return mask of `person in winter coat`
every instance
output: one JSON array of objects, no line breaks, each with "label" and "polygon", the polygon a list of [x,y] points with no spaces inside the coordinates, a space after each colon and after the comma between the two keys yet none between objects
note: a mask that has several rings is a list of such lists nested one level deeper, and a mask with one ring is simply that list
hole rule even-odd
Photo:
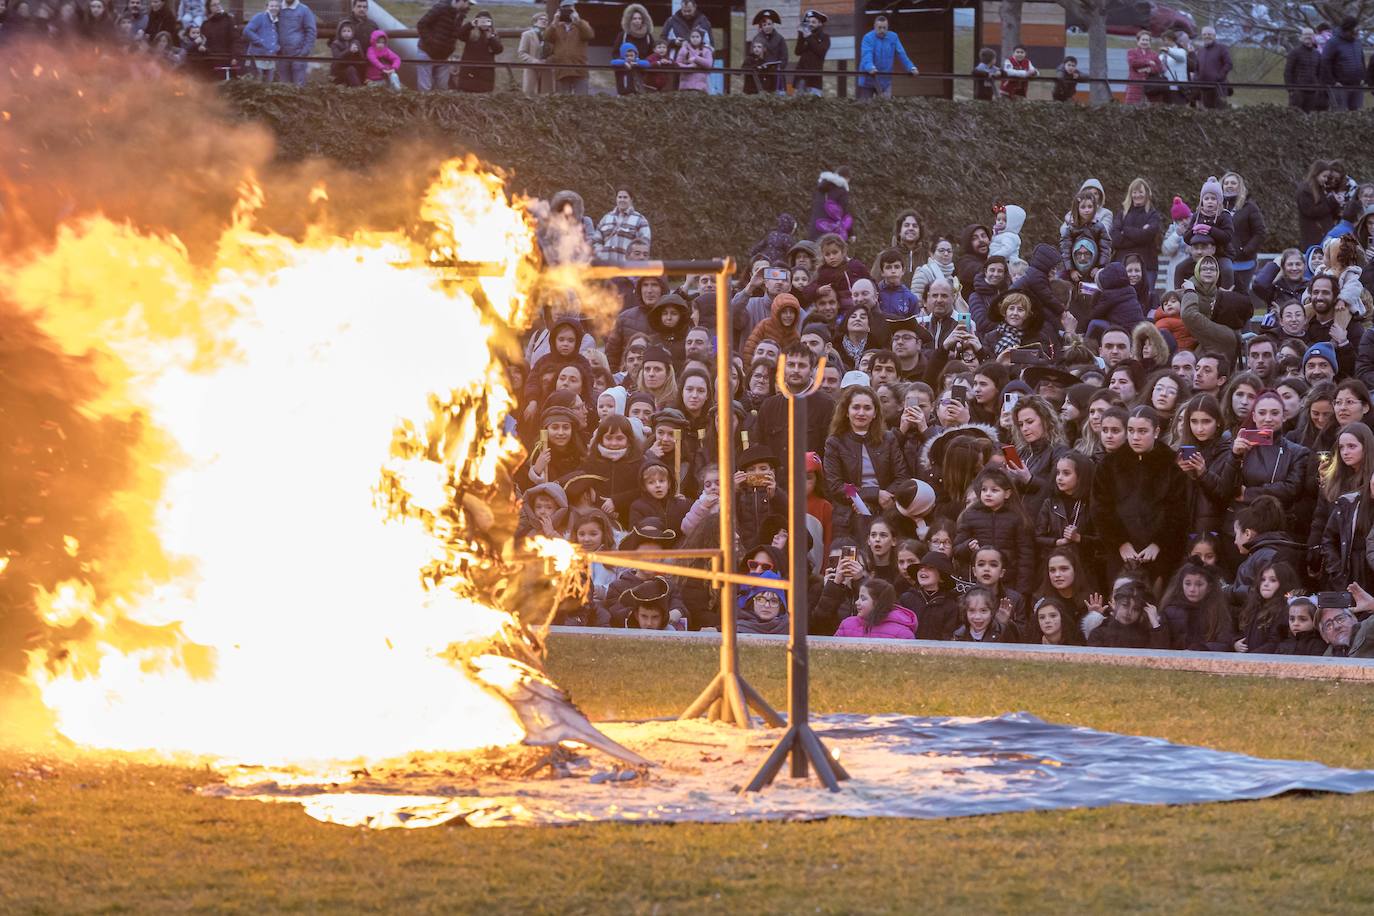
[{"label": "person in winter coat", "polygon": [[549,63],[572,66],[557,69],[554,76],[556,92],[580,95],[585,95],[589,93],[588,71],[574,67],[586,67],[588,60],[587,49],[595,34],[593,27],[577,12],[575,0],[561,0],[555,21],[549,25],[544,34],[544,39],[550,49]]},{"label": "person in winter coat", "polygon": [[664,41],[668,42],[670,51],[674,51],[688,42],[692,28],[702,28],[707,46],[714,47],[710,19],[700,12],[696,0],[682,0],[680,8],[665,20],[661,36]]},{"label": "person in winter coat", "polygon": [[[785,591],[781,588],[749,587],[741,588],[738,599],[737,622],[737,632],[745,633],[783,634],[789,631],[789,619]],[[775,572],[762,572],[760,578],[781,580],[781,576]]]},{"label": "person in winter coat", "polygon": [[[164,31],[171,36],[176,36],[179,32],[176,15],[165,0],[149,0],[148,7],[148,20],[144,30],[150,41]],[[292,50],[293,54],[298,52]]]},{"label": "person in winter coat", "polygon": [[1098,275],[1099,292],[1093,300],[1087,331],[1089,337],[1098,338],[1110,327],[1132,328],[1144,320],[1144,314],[1135,291],[1131,288],[1125,268],[1120,263],[1112,263],[1105,266]]},{"label": "person in winter coat", "polygon": [[420,59],[437,62],[416,65],[416,85],[421,92],[448,88],[452,71],[451,65],[445,63],[455,52],[459,38],[459,30],[471,5],[470,0],[440,0],[419,19],[416,28],[418,33],[417,52]]},{"label": "person in winter coat", "polygon": [[[820,237],[817,241],[821,254],[821,262],[814,275],[812,282],[804,291],[804,298],[813,303],[822,287],[828,286],[837,294],[841,309],[849,309],[854,303],[853,285],[860,280],[873,280],[868,268],[860,259],[848,257],[848,243],[839,234],[831,233]],[[872,306],[876,312],[876,292]]]},{"label": "person in winter coat", "polygon": [[1030,299],[1036,311],[1042,318],[1047,329],[1056,335],[1063,333],[1063,315],[1068,307],[1056,294],[1050,282],[1059,264],[1059,254],[1055,247],[1044,243],[1038,243],[1032,251],[1025,272],[1010,285],[1012,291],[1025,293]]},{"label": "person in winter coat", "polygon": [[867,386],[855,385],[843,390],[832,417],[830,434],[825,443],[823,461],[826,488],[834,505],[833,525],[835,532],[860,536],[866,535],[866,518],[892,507],[894,500],[889,488],[897,481],[910,476],[896,433],[885,429],[876,394]]},{"label": "person in winter coat", "polygon": [[1318,159],[1313,161],[1304,180],[1297,188],[1296,201],[1299,217],[1301,245],[1305,250],[1322,242],[1327,232],[1341,217],[1344,204],[1340,194],[1343,189],[1340,175],[1328,160]]},{"label": "person in winter coat", "polygon": [[1358,33],[1359,20],[1351,15],[1341,21],[1339,33],[1328,40],[1322,52],[1322,71],[1326,84],[1332,87],[1330,95],[1332,110],[1340,111],[1347,110],[1354,111],[1362,108],[1364,90],[1360,87],[1365,75],[1365,66],[1362,41]]},{"label": "person in winter coat", "polygon": [[621,14],[621,31],[610,46],[619,49],[626,43],[633,45],[640,61],[646,60],[653,53],[654,35],[654,25],[650,14],[646,7],[639,3],[629,3]]},{"label": "person in winter coat", "polygon": [[401,63],[400,57],[388,47],[388,37],[384,31],[378,30],[372,34],[367,54],[367,78],[369,82],[389,82],[393,88],[401,88],[398,73]]},{"label": "person in winter coat", "polygon": [[497,56],[505,49],[496,31],[491,14],[484,10],[478,12],[471,22],[465,22],[458,27],[458,39],[464,43],[462,57],[463,64],[458,72],[458,87],[460,91],[474,93],[490,93],[495,85],[495,68],[491,66],[480,66],[493,64]]},{"label": "person in winter coat", "polygon": [[800,305],[796,297],[789,293],[781,293],[773,299],[770,317],[756,325],[746,342],[743,352],[752,354],[761,340],[772,340],[777,343],[780,351],[785,351],[791,344],[800,342],[799,323],[801,314]]},{"label": "person in winter coat", "polygon": [[624,355],[624,349],[636,332],[649,334],[653,332],[650,316],[655,305],[663,298],[665,291],[663,280],[658,277],[641,277],[635,285],[635,296],[638,304],[634,307],[623,310],[618,316],[606,344],[606,357],[613,370],[620,366]]},{"label": "person in winter coat", "polygon": [[[240,29],[237,21],[233,15],[225,9],[223,0],[210,0],[208,7],[210,14],[202,24],[202,32],[206,40],[206,52],[213,62],[216,74],[220,77],[224,75],[224,68],[233,68],[232,56],[241,50],[239,46]],[[355,31],[355,37],[371,33]]]},{"label": "person in winter coat", "polygon": [[1271,562],[1261,569],[1243,606],[1239,618],[1239,637],[1234,644],[1235,651],[1243,653],[1275,654],[1281,642],[1287,635],[1287,595],[1297,590],[1300,584],[1297,574],[1289,564],[1281,562]]},{"label": "person in winter coat", "polygon": [[878,96],[891,97],[893,66],[899,63],[903,70],[913,76],[917,75],[918,69],[908,56],[898,36],[889,30],[889,21],[886,15],[879,14],[874,20],[874,28],[862,37],[860,44],[860,58],[857,96],[860,101]]},{"label": "person in winter coat", "polygon": [[[517,60],[523,64],[543,64],[544,33],[548,25],[548,15],[546,11],[540,10],[531,16],[531,27],[522,33],[517,50]],[[551,72],[530,67],[522,72],[522,92],[528,96],[540,95],[549,92],[552,85]]]},{"label": "person in winter coat", "polygon": [[765,258],[771,263],[785,260],[788,252],[796,242],[795,235],[797,227],[796,219],[789,213],[779,213],[774,229],[752,247],[749,253],[750,262]]},{"label": "person in winter coat", "polygon": [[1032,588],[1035,563],[1034,532],[1032,524],[1026,515],[1011,479],[1001,468],[984,468],[972,487],[978,499],[959,514],[955,536],[955,559],[970,563],[978,550],[985,547],[996,547],[1002,551],[1011,580],[1011,587],[1025,594]]},{"label": "person in winter coat", "polygon": [[1234,232],[1230,248],[1234,281],[1232,289],[1242,293],[1248,292],[1256,267],[1256,259],[1267,231],[1263,216],[1256,203],[1249,198],[1246,183],[1238,173],[1228,172],[1222,176],[1221,185],[1223,192],[1223,210],[1230,216]]},{"label": "person in winter coat", "polygon": [[1372,566],[1367,559],[1368,532],[1370,527],[1371,471],[1374,466],[1374,436],[1362,422],[1354,422],[1343,427],[1337,439],[1337,455],[1321,482],[1321,497],[1314,515],[1309,544],[1319,548],[1322,559],[1321,585],[1324,590],[1342,591],[1351,581],[1363,585],[1369,582]]},{"label": "person in winter coat", "polygon": [[1325,654],[1327,646],[1317,627],[1318,608],[1310,597],[1300,596],[1288,600],[1288,631],[1290,635],[1279,643],[1274,653],[1280,655],[1305,656],[1320,656]]},{"label": "person in winter coat", "polygon": [[1112,610],[1110,616],[1088,636],[1088,645],[1095,647],[1168,649],[1170,644],[1170,634],[1163,617],[1153,603],[1147,587],[1138,581],[1130,581],[1117,585],[1112,596]]},{"label": "person in winter coat", "polygon": [[972,289],[974,276],[985,267],[990,251],[992,233],[987,226],[980,224],[971,224],[966,226],[961,236],[960,253],[954,265],[954,272],[959,282],[958,293]]},{"label": "person in winter coat", "polygon": [[[1111,261],[1112,246],[1110,225],[1104,226],[1097,218],[1098,206],[1095,194],[1089,190],[1080,192],[1076,195],[1069,213],[1060,228],[1059,247],[1063,277],[1077,283],[1087,281],[1095,277],[1098,271]],[[1089,259],[1084,259],[1076,254],[1085,244],[1093,256]]]},{"label": "person in winter coat", "polygon": [[855,614],[842,620],[835,633],[836,637],[855,637],[901,639],[915,639],[918,625],[917,616],[910,610],[897,604],[897,595],[892,585],[881,578],[870,578],[860,586],[855,603]]},{"label": "person in winter coat", "polygon": [[[299,0],[288,0],[282,4],[278,25],[281,49],[280,54],[301,57],[311,56],[316,42],[317,32],[316,18],[310,8]],[[277,61],[278,81],[289,82],[302,87],[305,83],[309,65],[306,61]]]},{"label": "person in winter coat", "polygon": [[778,27],[781,23],[780,15],[773,9],[763,9],[753,18],[753,24],[759,29],[749,42],[763,44],[767,75],[763,79],[762,90],[767,93],[783,93],[785,89],[785,82],[782,74],[786,71],[789,58],[787,42]]},{"label": "person in winter coat", "polygon": [[[709,92],[709,74],[714,64],[714,53],[709,43],[706,29],[694,28],[689,34],[688,41],[678,48],[674,61],[677,68],[688,71],[680,75],[678,89],[684,91]],[[795,232],[795,220],[793,219],[793,229],[788,233]],[[787,248],[779,256],[784,256]],[[791,219],[790,215],[783,214]]]},{"label": "person in winter coat", "polygon": [[674,371],[681,370],[686,360],[686,336],[690,328],[690,306],[680,294],[674,292],[663,297],[648,310],[648,325],[655,343],[669,351]]},{"label": "person in winter coat", "polygon": [[[822,70],[831,45],[831,37],[825,30],[825,26],[828,21],[826,14],[814,9],[808,9],[802,19],[799,28],[794,50],[797,57],[797,67],[799,71]],[[794,78],[794,90],[800,94],[804,93],[818,96],[822,94],[822,79],[817,76],[798,76]]]},{"label": "person in winter coat", "polygon": [[[247,56],[252,57],[259,55],[276,55],[281,53],[281,48],[278,29],[280,18],[281,0],[267,0],[266,9],[252,17],[243,30],[243,35],[247,42]],[[265,82],[271,82],[277,78],[276,60],[259,60],[254,62],[258,77]]]},{"label": "person in winter coat", "polygon": [[1172,450],[1160,440],[1159,416],[1151,407],[1137,406],[1128,413],[1126,446],[1106,455],[1094,477],[1091,492],[1091,518],[1103,552],[1102,560],[1111,581],[1123,566],[1138,568],[1154,580],[1171,573],[1185,553],[1187,531],[1177,523],[1176,507],[1186,506],[1187,486]]},{"label": "person in winter coat", "polygon": [[335,39],[329,43],[331,54],[337,63],[331,65],[331,78],[335,84],[359,87],[363,84],[367,61],[363,44],[355,34],[352,23],[346,21],[337,26]]},{"label": "person in winter coat", "polygon": [[904,592],[899,599],[901,606],[908,608],[916,615],[918,622],[915,638],[933,640],[949,640],[959,623],[959,610],[956,596],[952,562],[946,554],[931,549],[919,560],[915,574],[915,587]]},{"label": "person in winter coat", "polygon": [[1153,204],[1151,187],[1146,180],[1138,177],[1131,182],[1122,205],[1122,211],[1113,221],[1111,233],[1112,245],[1112,260],[1124,262],[1128,254],[1136,254],[1141,258],[1147,277],[1152,286],[1158,270],[1158,256],[1162,231],[1162,216]]},{"label": "person in winter coat", "polygon": [[1207,85],[1201,89],[1201,103],[1204,108],[1225,108],[1232,90],[1225,84],[1233,67],[1229,47],[1217,41],[1216,30],[1211,26],[1204,26],[1201,31],[1201,38],[1197,51],[1196,81]]},{"label": "person in winter coat", "polygon": [[824,171],[820,173],[813,195],[811,213],[809,238],[820,243],[823,235],[834,234],[847,243],[852,240],[854,220],[850,203],[849,169],[842,166],[832,171]]},{"label": "person in winter coat", "polygon": [[[911,286],[913,293],[924,302],[928,286],[933,282],[940,279],[950,282],[952,286],[959,282],[955,274],[955,246],[953,238],[940,236],[934,239],[929,259],[915,269],[912,275]],[[973,289],[971,284],[964,289]]]},{"label": "person in winter coat", "polygon": [[1193,558],[1188,558],[1174,575],[1160,602],[1169,635],[1170,648],[1177,650],[1231,652],[1237,637],[1232,621],[1231,609],[1217,570]]},{"label": "person in winter coat", "polygon": [[640,487],[639,470],[642,452],[630,420],[621,415],[610,415],[601,421],[591,438],[588,457],[580,469],[580,473],[603,477],[607,482],[599,487],[603,497],[602,509],[623,527],[628,521],[630,506],[639,495]]},{"label": "person in winter coat", "polygon": [[1199,259],[1194,269],[1193,289],[1186,290],[1183,295],[1182,318],[1185,325],[1196,340],[1200,351],[1214,351],[1226,357],[1228,366],[1235,364],[1240,342],[1237,330],[1249,316],[1243,315],[1239,323],[1235,323],[1237,317],[1228,297],[1223,296],[1217,286],[1220,270],[1217,258],[1205,256]]},{"label": "person in winter coat", "polygon": [[1126,105],[1144,105],[1148,101],[1145,93],[1146,83],[1137,81],[1147,80],[1161,76],[1164,72],[1164,65],[1159,54],[1152,49],[1151,45],[1153,36],[1149,30],[1141,30],[1136,36],[1136,46],[1127,51],[1127,65],[1129,77],[1132,81],[1127,86],[1124,101]]},{"label": "person in winter coat", "polygon": [[965,593],[959,598],[959,625],[950,636],[953,641],[980,643],[1014,641],[1014,633],[998,617],[994,607],[994,595],[988,588],[976,587]]},{"label": "person in winter coat", "polygon": [[1030,60],[1026,50],[1023,46],[1018,46],[1013,49],[1012,55],[1004,60],[1001,70],[1004,78],[999,84],[1003,97],[1009,100],[1024,100],[1027,96],[1030,78],[1038,77],[1038,71]]},{"label": "person in winter coat", "polygon": [[1001,231],[995,228],[988,250],[989,257],[1000,256],[1010,261],[1020,259],[1021,233],[1026,217],[1025,209],[1015,204],[1008,204],[1003,208],[1005,223]]},{"label": "person in winter coat", "polygon": [[1299,42],[1288,54],[1285,61],[1284,82],[1288,87],[1289,105],[1305,112],[1324,110],[1328,107],[1328,92],[1315,88],[1302,89],[1294,87],[1305,86],[1312,87],[1322,84],[1322,52],[1316,48],[1315,32],[1309,27],[1302,27]]}]

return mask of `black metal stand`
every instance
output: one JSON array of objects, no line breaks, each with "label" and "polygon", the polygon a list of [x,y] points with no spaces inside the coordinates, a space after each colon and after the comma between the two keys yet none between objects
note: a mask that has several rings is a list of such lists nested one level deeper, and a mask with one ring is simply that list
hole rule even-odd
[{"label": "black metal stand", "polygon": [[808,761],[824,785],[831,791],[839,791],[839,782],[850,777],[835,758],[831,756],[809,724],[809,656],[807,642],[809,615],[806,590],[808,560],[805,484],[805,457],[807,449],[806,398],[818,389],[825,362],[822,358],[811,385],[805,390],[794,394],[782,376],[783,364],[779,365],[779,389],[788,399],[789,454],[788,459],[788,525],[789,573],[787,587],[789,611],[788,728],[748,786],[746,791],[759,791],[772,782],[789,753],[792,759],[791,776],[804,779],[808,774]]}]

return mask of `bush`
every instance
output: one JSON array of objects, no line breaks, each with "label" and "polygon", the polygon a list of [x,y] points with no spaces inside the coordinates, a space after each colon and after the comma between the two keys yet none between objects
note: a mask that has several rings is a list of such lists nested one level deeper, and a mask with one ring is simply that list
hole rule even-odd
[{"label": "bush", "polygon": [[225,91],[243,117],[265,120],[277,134],[283,159],[323,156],[354,167],[375,160],[391,146],[410,138],[436,138],[447,151],[472,154],[509,172],[516,190],[543,197],[565,187],[580,191],[594,220],[610,209],[616,188],[627,185],[654,229],[654,253],[676,258],[744,255],[785,210],[806,224],[816,174],[840,164],[850,165],[859,257],[869,259],[889,241],[894,214],[911,205],[923,214],[928,230],[957,233],[970,221],[990,222],[992,203],[1002,200],[1026,207],[1023,254],[1038,240],[1055,240],[1058,225],[1082,179],[1097,176],[1107,189],[1109,206],[1117,210],[1130,179],[1140,174],[1150,181],[1162,211],[1177,193],[1194,208],[1203,179],[1232,169],[1243,175],[1270,228],[1264,251],[1279,250],[1298,238],[1294,188],[1316,157],[1342,158],[1357,179],[1374,179],[1366,113],[1309,114],[1274,106],[1252,106],[1220,112],[1171,107],[1094,109],[1053,103],[996,104],[905,99],[857,104],[854,100],[728,96],[594,97],[431,94],[320,86],[303,89],[245,81],[227,84]]}]

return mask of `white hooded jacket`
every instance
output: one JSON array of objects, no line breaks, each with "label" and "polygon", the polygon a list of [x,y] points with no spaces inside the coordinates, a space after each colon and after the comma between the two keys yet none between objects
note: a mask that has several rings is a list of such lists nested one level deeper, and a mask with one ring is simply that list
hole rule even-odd
[{"label": "white hooded jacket", "polygon": [[989,256],[999,255],[1010,261],[1020,257],[1021,232],[1026,216],[1025,210],[1019,206],[1010,204],[1005,207],[1006,223],[1006,228],[992,237],[989,247]]}]

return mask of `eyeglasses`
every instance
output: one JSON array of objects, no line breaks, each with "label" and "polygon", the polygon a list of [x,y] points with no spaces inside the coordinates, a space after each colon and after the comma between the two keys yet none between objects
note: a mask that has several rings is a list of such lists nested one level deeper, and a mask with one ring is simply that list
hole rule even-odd
[{"label": "eyeglasses", "polygon": [[1323,621],[1319,624],[1319,629],[1323,631],[1329,631],[1336,628],[1337,625],[1345,623],[1354,618],[1351,613],[1343,613]]},{"label": "eyeglasses", "polygon": [[774,563],[768,562],[762,562],[750,560],[747,565],[750,571],[771,571],[775,569]]},{"label": "eyeglasses", "polygon": [[760,593],[753,598],[755,604],[777,605],[781,605],[781,597],[770,593]]}]

